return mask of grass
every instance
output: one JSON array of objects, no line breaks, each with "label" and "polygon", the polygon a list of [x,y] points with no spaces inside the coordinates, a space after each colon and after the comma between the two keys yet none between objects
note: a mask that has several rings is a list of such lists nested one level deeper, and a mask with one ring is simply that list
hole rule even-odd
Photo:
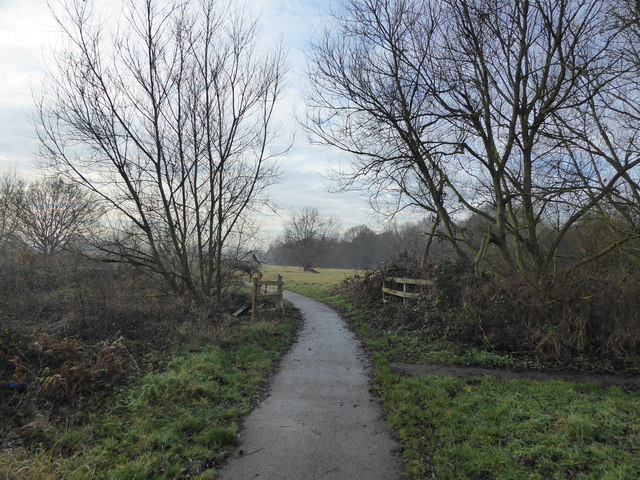
[{"label": "grass", "polygon": [[607,479],[636,480],[640,464],[640,392],[560,381],[523,381],[496,379],[492,377],[459,379],[433,376],[414,378],[399,377],[390,370],[388,362],[411,357],[420,361],[455,365],[472,364],[518,367],[527,366],[509,356],[476,349],[461,351],[453,344],[440,344],[425,341],[407,332],[381,331],[372,326],[370,316],[353,308],[345,314],[368,350],[376,356],[376,388],[380,394],[390,427],[396,431],[403,446],[407,477],[414,479]]},{"label": "grass", "polygon": [[323,277],[295,270],[288,274],[282,267],[270,267],[285,275],[288,288],[339,308],[376,361],[374,388],[380,395],[389,425],[395,430],[403,446],[407,477],[414,479],[496,479],[535,479],[628,480],[637,479],[640,468],[640,392],[611,387],[558,381],[530,381],[497,379],[490,377],[461,379],[431,376],[416,378],[399,377],[389,369],[389,361],[409,360],[427,363],[466,364],[518,367],[537,366],[526,364],[507,355],[500,355],[480,349],[465,349],[451,342],[428,341],[420,331],[389,322],[387,327],[381,326],[375,316],[361,310],[332,291],[349,271],[336,271]]},{"label": "grass", "polygon": [[361,340],[367,345],[369,349],[377,353],[383,353],[390,361],[397,362],[467,366],[499,367],[516,368],[529,368],[539,369],[543,366],[534,360],[523,358],[517,358],[507,354],[497,353],[483,348],[462,346],[450,340],[430,340],[428,334],[423,331],[401,326],[395,326],[388,329],[372,327],[370,317],[356,310],[352,310],[346,314],[359,333]]},{"label": "grass", "polygon": [[345,305],[344,301],[331,291],[342,282],[357,272],[355,270],[343,269],[328,269],[320,268],[316,269],[319,273],[304,272],[301,267],[264,265],[263,270],[265,276],[274,276],[278,274],[283,275],[285,284],[283,288],[290,290],[326,303],[337,308]]},{"label": "grass", "polygon": [[240,321],[218,345],[210,345],[196,352],[187,353],[174,359],[163,371],[148,374],[114,396],[106,397],[94,402],[89,422],[82,426],[60,425],[51,426],[40,444],[29,450],[3,451],[0,455],[0,478],[10,480],[17,479],[163,479],[186,478],[208,479],[216,477],[216,465],[236,446],[239,421],[259,398],[267,377],[275,362],[292,341],[298,321],[298,317],[289,315],[284,321]]},{"label": "grass", "polygon": [[380,392],[390,425],[397,433],[403,445],[407,462],[406,471],[409,478],[420,479],[610,479],[635,479],[640,469],[640,394],[622,391],[619,387],[604,388],[593,384],[576,384],[558,381],[529,381],[501,380],[489,377],[477,379],[463,379],[436,377],[402,378],[392,373],[385,358],[381,356],[377,359],[376,387]]}]

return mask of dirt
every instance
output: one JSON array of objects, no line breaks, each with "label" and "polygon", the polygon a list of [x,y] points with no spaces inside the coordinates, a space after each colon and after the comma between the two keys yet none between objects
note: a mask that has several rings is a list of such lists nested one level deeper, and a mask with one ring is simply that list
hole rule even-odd
[{"label": "dirt", "polygon": [[581,374],[569,372],[554,372],[530,370],[517,370],[463,366],[424,364],[391,363],[391,367],[394,372],[400,375],[416,377],[433,375],[440,376],[448,376],[462,378],[466,377],[489,376],[507,379],[546,381],[553,380],[560,380],[581,383],[595,382],[605,386],[629,386],[640,387],[640,375],[630,375],[626,376],[599,374]]}]

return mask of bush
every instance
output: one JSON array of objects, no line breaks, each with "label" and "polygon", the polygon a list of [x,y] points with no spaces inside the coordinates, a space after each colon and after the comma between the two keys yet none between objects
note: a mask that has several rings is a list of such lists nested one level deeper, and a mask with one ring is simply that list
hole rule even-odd
[{"label": "bush", "polygon": [[[417,332],[424,341],[451,341],[467,349],[478,347],[501,354],[515,355],[551,365],[595,369],[631,368],[639,363],[640,329],[640,270],[631,268],[606,270],[592,266],[571,268],[533,284],[519,275],[499,276],[486,274],[478,280],[466,266],[450,263],[440,263],[413,270],[396,268],[365,273],[343,284],[340,290],[359,305],[369,310],[372,325],[381,332],[401,328]],[[380,290],[385,276],[431,279],[435,285],[425,290],[418,302],[404,308],[400,302],[380,304]]]}]

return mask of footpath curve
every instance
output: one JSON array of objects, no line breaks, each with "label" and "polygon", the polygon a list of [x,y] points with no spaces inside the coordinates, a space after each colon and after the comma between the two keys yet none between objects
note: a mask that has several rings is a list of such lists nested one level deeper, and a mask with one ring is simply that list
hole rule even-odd
[{"label": "footpath curve", "polygon": [[220,471],[220,479],[225,480],[251,479],[282,480],[348,479],[353,480],[396,480],[402,478],[400,446],[393,438],[384,420],[380,406],[370,392],[367,357],[360,344],[335,311],[321,303],[291,292],[285,292],[285,298],[303,312],[304,322],[297,342],[283,360],[279,372],[273,377],[268,396],[247,418],[240,435],[240,445]]}]

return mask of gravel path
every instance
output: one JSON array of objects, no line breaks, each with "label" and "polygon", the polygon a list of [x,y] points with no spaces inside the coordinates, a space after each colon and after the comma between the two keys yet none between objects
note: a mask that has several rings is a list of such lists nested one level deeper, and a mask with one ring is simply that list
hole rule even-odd
[{"label": "gravel path", "polygon": [[297,342],[281,363],[280,371],[273,379],[269,394],[245,421],[239,446],[219,474],[222,480],[260,479],[283,480],[342,479],[347,480],[395,480],[401,478],[401,457],[399,444],[392,438],[377,401],[371,394],[367,372],[367,358],[359,343],[336,312],[323,304],[297,294],[285,291],[285,297],[304,313],[304,324]]}]

